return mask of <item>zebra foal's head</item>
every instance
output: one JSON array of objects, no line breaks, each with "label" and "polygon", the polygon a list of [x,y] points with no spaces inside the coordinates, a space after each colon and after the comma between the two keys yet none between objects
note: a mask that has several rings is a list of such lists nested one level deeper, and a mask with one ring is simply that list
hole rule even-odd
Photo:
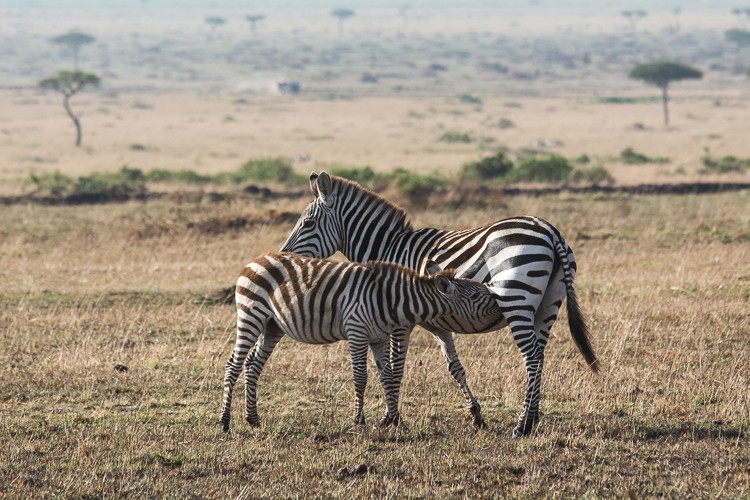
[{"label": "zebra foal's head", "polygon": [[433,277],[440,292],[449,299],[449,312],[447,316],[451,318],[459,317],[468,318],[489,318],[496,319],[501,317],[502,313],[497,302],[497,296],[484,284],[469,279],[455,278],[455,270],[441,270],[438,264],[432,261],[427,261],[426,274]]},{"label": "zebra foal's head", "polygon": [[333,185],[330,176],[323,171],[320,175],[313,171],[310,175],[310,188],[315,197],[306,208],[300,217],[280,251],[293,253],[310,257],[325,258],[330,256],[341,247],[341,223],[336,214],[337,194],[333,192]]}]

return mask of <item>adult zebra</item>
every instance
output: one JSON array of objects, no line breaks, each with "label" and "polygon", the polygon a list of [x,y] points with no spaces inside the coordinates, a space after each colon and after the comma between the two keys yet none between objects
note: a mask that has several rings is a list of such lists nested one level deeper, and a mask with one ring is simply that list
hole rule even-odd
[{"label": "adult zebra", "polygon": [[224,432],[228,431],[231,411],[232,389],[245,362],[246,420],[252,425],[259,425],[256,401],[257,381],[266,362],[279,340],[285,335],[303,343],[324,344],[348,339],[355,385],[355,423],[364,424],[363,397],[367,380],[367,346],[371,347],[386,396],[387,412],[380,426],[399,424],[398,401],[409,335],[417,323],[434,319],[449,312],[458,316],[483,317],[496,320],[502,315],[492,293],[483,285],[467,279],[455,279],[453,271],[440,271],[431,277],[418,275],[415,271],[392,263],[371,262],[367,264],[340,263],[283,253],[269,253],[251,261],[243,270],[237,281],[235,300],[237,308],[237,335],[235,345],[225,368],[224,387],[221,420]]},{"label": "adult zebra", "polygon": [[434,261],[443,268],[456,268],[457,276],[485,283],[496,295],[503,317],[492,325],[483,318],[459,318],[449,315],[421,325],[435,336],[446,359],[449,371],[460,386],[475,426],[484,427],[480,406],[469,389],[463,367],[457,355],[451,332],[477,333],[509,326],[514,340],[524,357],[527,379],[525,399],[514,433],[516,437],[529,434],[539,417],[539,402],[544,353],[551,328],[566,297],[570,332],[578,348],[593,371],[598,371],[598,362],[588,339],[588,331],[573,288],[576,266],[574,255],[557,229],[542,219],[530,216],[508,218],[482,227],[453,231],[431,228],[413,229],[404,211],[378,195],[351,181],[322,173],[311,172],[310,186],[315,198],[306,208],[281,250],[324,259],[338,250],[354,263],[378,260],[394,262],[424,272],[428,261]]}]

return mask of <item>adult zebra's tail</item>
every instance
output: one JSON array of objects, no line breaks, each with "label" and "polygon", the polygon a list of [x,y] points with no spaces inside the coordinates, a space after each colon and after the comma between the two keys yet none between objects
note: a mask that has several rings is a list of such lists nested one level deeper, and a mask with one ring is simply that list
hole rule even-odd
[{"label": "adult zebra's tail", "polygon": [[575,291],[573,285],[573,276],[571,272],[571,266],[568,257],[569,249],[558,233],[555,245],[555,249],[563,269],[566,288],[567,300],[566,298],[569,328],[576,345],[591,369],[595,372],[599,372],[599,363],[589,340],[589,331],[582,313],[580,309]]}]

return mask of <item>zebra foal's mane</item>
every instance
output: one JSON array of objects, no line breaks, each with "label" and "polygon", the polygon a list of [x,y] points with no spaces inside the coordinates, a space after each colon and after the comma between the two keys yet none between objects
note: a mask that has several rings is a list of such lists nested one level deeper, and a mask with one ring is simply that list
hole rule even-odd
[{"label": "zebra foal's mane", "polygon": [[424,275],[408,267],[395,263],[371,260],[365,263],[364,266],[382,276],[387,275],[395,271],[399,272],[408,278],[425,279],[433,279],[435,276],[440,275],[450,279],[454,279],[456,275],[456,269],[446,269],[432,275]]}]

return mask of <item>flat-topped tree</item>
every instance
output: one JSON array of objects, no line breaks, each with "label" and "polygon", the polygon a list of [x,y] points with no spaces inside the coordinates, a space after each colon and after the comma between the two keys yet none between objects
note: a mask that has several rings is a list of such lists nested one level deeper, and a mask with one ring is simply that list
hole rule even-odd
[{"label": "flat-topped tree", "polygon": [[668,87],[671,82],[687,79],[698,79],[702,78],[702,72],[689,66],[672,62],[658,61],[660,62],[641,63],[631,70],[629,77],[634,79],[641,80],[649,84],[655,85],[662,90],[662,99],[664,115],[664,122],[665,126],[669,126],[668,97]]},{"label": "flat-topped tree", "polygon": [[339,8],[332,11],[331,14],[334,18],[335,16],[338,20],[338,28],[339,34],[343,34],[343,25],[344,21],[350,18],[355,16],[355,12],[351,10],[344,8]]},{"label": "flat-topped tree", "polygon": [[205,16],[205,22],[210,26],[211,30],[211,34],[214,34],[217,28],[222,26],[228,22],[225,18],[217,16]]},{"label": "flat-topped tree", "polygon": [[80,50],[81,47],[92,43],[96,40],[94,37],[84,33],[73,31],[50,39],[51,42],[60,45],[67,47],[72,51],[74,59],[74,69],[78,69]]},{"label": "flat-topped tree", "polygon": [[56,77],[51,77],[38,82],[38,86],[44,89],[50,89],[62,93],[64,98],[63,102],[65,110],[73,122],[76,129],[76,140],[75,145],[80,147],[82,138],[81,127],[79,117],[74,114],[69,105],[70,98],[77,93],[87,87],[98,87],[100,83],[100,78],[96,75],[77,71],[60,71]]},{"label": "flat-topped tree", "polygon": [[257,23],[265,19],[265,15],[247,15],[245,18],[248,22],[250,25],[251,32],[254,36],[256,33]]},{"label": "flat-topped tree", "polygon": [[627,18],[630,24],[631,32],[635,34],[637,22],[647,16],[649,14],[645,11],[641,10],[627,10],[620,13]]}]

